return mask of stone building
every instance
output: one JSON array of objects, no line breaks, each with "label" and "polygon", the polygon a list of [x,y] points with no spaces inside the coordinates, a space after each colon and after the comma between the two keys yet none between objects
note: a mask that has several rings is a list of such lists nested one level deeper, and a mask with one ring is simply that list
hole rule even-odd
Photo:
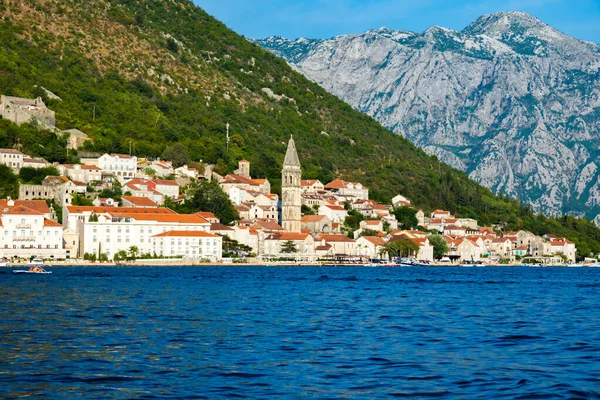
[{"label": "stone building", "polygon": [[40,125],[48,129],[55,129],[55,112],[47,108],[41,97],[35,99],[31,99],[0,95],[0,116],[3,118],[11,121],[18,125],[34,120]]},{"label": "stone building", "polygon": [[55,200],[60,207],[70,205],[74,194],[77,193],[81,195],[85,194],[86,190],[86,185],[83,183],[69,180],[66,176],[48,176],[43,180],[41,185],[20,185],[19,190],[19,200],[48,199]]},{"label": "stone building", "polygon": [[88,136],[84,133],[76,129],[63,130],[62,133],[63,135],[68,134],[69,136],[67,142],[67,149],[72,149],[76,150],[82,146],[86,142],[84,141],[90,140]]},{"label": "stone building", "polygon": [[301,167],[293,138],[291,136],[288,146],[283,164],[282,175],[282,205],[281,224],[286,232],[301,232],[301,207],[302,203],[301,174]]}]

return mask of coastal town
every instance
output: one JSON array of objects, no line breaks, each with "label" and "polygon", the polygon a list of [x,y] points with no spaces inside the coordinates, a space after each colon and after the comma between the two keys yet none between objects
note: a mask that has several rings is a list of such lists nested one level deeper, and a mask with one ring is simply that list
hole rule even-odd
[{"label": "coastal town", "polygon": [[[264,263],[269,262],[361,264],[400,258],[426,264],[456,264],[520,265],[525,262],[558,265],[575,264],[577,250],[573,241],[550,234],[538,236],[526,231],[506,231],[503,225],[479,226],[477,220],[454,215],[448,210],[424,210],[412,204],[410,199],[398,193],[389,204],[381,204],[369,198],[369,189],[359,182],[349,182],[340,178],[325,182],[302,176],[302,166],[294,140],[290,137],[281,170],[281,196],[273,192],[268,178],[252,176],[250,160],[239,160],[238,169],[222,176],[215,172],[212,165],[203,165],[203,171],[190,165],[175,166],[172,160],[141,158],[131,154],[91,154],[81,151],[78,164],[52,164],[41,158],[30,157],[16,148],[0,149],[0,162],[18,175],[22,170],[54,167],[59,174],[45,176],[40,184],[19,184],[18,199],[7,198],[0,200],[1,239],[0,258],[10,261],[25,260],[36,257],[55,262],[143,262],[191,264],[234,262]],[[207,209],[185,214],[174,211],[169,205],[183,204],[189,200],[188,189],[199,182],[216,182],[239,216],[233,223],[223,223],[216,214]],[[0,96],[0,116],[19,125],[33,120],[46,129],[56,130],[54,112],[48,109],[41,98],[34,99]],[[67,139],[67,149],[77,151],[91,138],[75,128],[59,132]],[[101,193],[119,193],[114,198]]]}]

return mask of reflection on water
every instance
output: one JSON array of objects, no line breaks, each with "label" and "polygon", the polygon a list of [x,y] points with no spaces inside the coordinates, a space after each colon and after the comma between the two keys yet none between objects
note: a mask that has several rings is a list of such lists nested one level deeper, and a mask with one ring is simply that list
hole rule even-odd
[{"label": "reflection on water", "polygon": [[600,330],[598,305],[599,269],[457,268],[283,268],[279,267],[159,268],[85,268],[54,268],[52,276],[0,273],[0,398],[35,395],[47,398],[74,397],[101,398],[162,397],[180,398],[281,397],[355,398],[426,397],[493,398],[586,398],[600,396]]}]

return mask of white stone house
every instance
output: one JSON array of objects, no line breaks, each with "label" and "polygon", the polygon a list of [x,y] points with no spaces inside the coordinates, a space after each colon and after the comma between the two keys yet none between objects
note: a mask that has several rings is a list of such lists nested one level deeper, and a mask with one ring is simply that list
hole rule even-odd
[{"label": "white stone house", "polygon": [[15,206],[15,201],[9,200],[6,207],[0,210],[0,257],[12,258],[10,257],[28,258],[35,256],[45,258],[64,259],[66,255],[63,244],[63,230],[60,224],[45,217],[43,213],[21,205]]},{"label": "white stone house", "polygon": [[377,236],[360,236],[356,241],[357,255],[366,258],[380,258],[380,251],[386,243],[385,239]]},{"label": "white stone house", "polygon": [[82,182],[87,184],[93,181],[98,181],[98,182],[102,180],[102,170],[98,167],[94,165],[76,164],[67,164],[63,165],[59,165],[57,168],[62,175],[67,176],[72,180]]},{"label": "white stone house", "polygon": [[336,205],[324,205],[319,207],[318,215],[324,215],[328,217],[332,222],[343,222],[348,215],[347,211],[343,207]]},{"label": "white stone house", "polygon": [[196,259],[209,259],[212,261],[217,261],[222,259],[222,237],[218,235],[202,231],[188,231],[174,230],[157,234],[151,237],[152,246],[155,250],[156,254],[163,257],[178,257]]},{"label": "white stone house", "polygon": [[23,167],[25,155],[19,151],[14,149],[0,149],[0,164],[3,164],[13,169],[17,174]]}]

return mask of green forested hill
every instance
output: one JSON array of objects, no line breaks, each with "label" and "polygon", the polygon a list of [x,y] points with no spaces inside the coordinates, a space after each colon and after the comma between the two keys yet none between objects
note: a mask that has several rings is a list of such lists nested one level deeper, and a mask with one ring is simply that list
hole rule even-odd
[{"label": "green forested hill", "polygon": [[[291,69],[286,63],[236,34],[187,0],[0,0],[0,93],[26,97],[43,96],[42,86],[59,96],[62,100],[46,99],[48,106],[57,112],[57,126],[61,129],[78,128],[95,140],[88,150],[104,152],[128,152],[130,147],[137,156],[159,157],[166,147],[181,142],[187,147],[192,159],[217,164],[217,172],[230,172],[241,158],[251,160],[253,176],[267,176],[278,189],[286,140],[293,134],[303,165],[303,177],[328,181],[334,177],[360,181],[369,187],[373,198],[386,202],[397,193],[407,195],[416,205],[426,209],[445,208],[461,216],[478,218],[484,224],[506,221],[514,228],[524,227],[538,233],[555,232],[569,237],[590,251],[600,252],[600,232],[588,221],[571,218],[551,219],[537,217],[514,201],[499,197],[415,147],[408,141],[386,130],[371,118],[358,112]],[[11,147],[18,143],[31,155],[41,155],[52,161],[64,161],[67,155],[59,138],[53,133],[41,133],[29,126],[18,127],[0,120],[0,147]],[[228,152],[225,145],[225,123],[230,122],[232,138]]]}]

